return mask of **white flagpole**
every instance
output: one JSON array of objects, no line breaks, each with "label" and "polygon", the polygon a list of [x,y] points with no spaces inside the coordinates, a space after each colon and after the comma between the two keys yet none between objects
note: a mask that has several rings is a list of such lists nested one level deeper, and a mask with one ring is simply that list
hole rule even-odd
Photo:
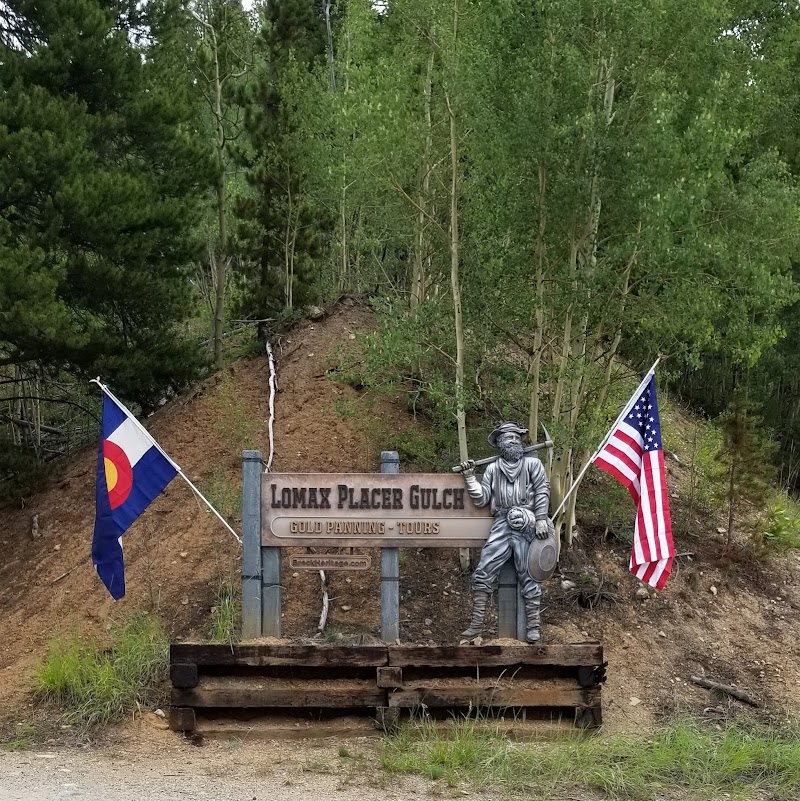
[{"label": "white flagpole", "polygon": [[552,518],[556,518],[563,508],[567,500],[570,496],[577,488],[584,475],[593,462],[596,457],[607,443],[610,437],[620,422],[629,412],[654,373],[656,367],[660,360],[660,356],[652,366],[615,421],[605,436],[601,443],[586,463],[581,471],[568,490],[557,510],[553,513]]},{"label": "white flagpole", "polygon": [[178,475],[183,478],[192,490],[207,506],[229,531],[241,546],[242,541],[237,533],[208,500],[188,478],[177,463],[166,453],[147,430],[98,378],[90,380],[90,383],[96,383],[101,389],[123,412],[153,444],[158,450],[170,463],[175,469]]}]

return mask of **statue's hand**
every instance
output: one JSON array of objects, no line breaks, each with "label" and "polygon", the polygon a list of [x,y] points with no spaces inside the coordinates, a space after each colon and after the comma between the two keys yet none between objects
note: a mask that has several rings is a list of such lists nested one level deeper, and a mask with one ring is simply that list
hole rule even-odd
[{"label": "statue's hand", "polygon": [[527,522],[527,519],[524,511],[517,507],[513,507],[507,514],[507,522],[512,529],[516,531],[521,531],[525,526]]},{"label": "statue's hand", "polygon": [[544,519],[536,520],[535,527],[535,534],[538,539],[546,539],[549,534],[549,530],[548,521]]},{"label": "statue's hand", "polygon": [[462,476],[467,477],[474,476],[475,472],[475,464],[474,460],[468,460],[461,463],[460,464]]}]

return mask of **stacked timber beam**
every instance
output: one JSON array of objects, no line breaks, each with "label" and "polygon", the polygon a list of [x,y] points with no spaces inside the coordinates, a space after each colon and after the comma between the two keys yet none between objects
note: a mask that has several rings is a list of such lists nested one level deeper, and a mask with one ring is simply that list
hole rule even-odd
[{"label": "stacked timber beam", "polygon": [[174,730],[190,731],[195,728],[197,711],[298,709],[369,710],[384,727],[395,725],[402,710],[498,714],[513,710],[536,710],[554,716],[568,716],[582,727],[595,727],[601,724],[601,686],[606,677],[601,644],[594,642],[565,645],[515,646],[319,646],[256,644],[226,645],[181,643],[170,646],[170,670],[172,689],[170,724]]}]

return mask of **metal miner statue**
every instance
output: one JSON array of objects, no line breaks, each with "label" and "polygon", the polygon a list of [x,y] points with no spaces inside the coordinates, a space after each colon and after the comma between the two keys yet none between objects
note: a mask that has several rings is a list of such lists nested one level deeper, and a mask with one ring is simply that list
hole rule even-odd
[{"label": "metal miner statue", "polygon": [[528,566],[530,543],[536,538],[543,540],[553,533],[552,524],[548,519],[550,486],[540,459],[523,453],[523,438],[529,431],[513,422],[502,422],[488,437],[490,444],[499,449],[499,457],[487,466],[480,481],[475,476],[475,464],[473,460],[462,463],[460,467],[465,479],[467,491],[477,507],[489,504],[494,520],[472,579],[473,603],[471,623],[462,636],[471,640],[481,634],[488,602],[502,568],[512,553],[526,613],[526,640],[532,644],[540,640],[540,619],[541,585],[531,577]]}]

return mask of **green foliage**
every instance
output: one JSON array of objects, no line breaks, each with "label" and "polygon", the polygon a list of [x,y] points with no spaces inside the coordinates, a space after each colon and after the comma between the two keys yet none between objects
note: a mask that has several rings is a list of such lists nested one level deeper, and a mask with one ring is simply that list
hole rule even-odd
[{"label": "green foliage", "polygon": [[770,504],[766,517],[760,525],[760,535],[765,546],[769,549],[780,553],[792,549],[800,549],[800,505],[785,494],[774,499]]},{"label": "green foliage", "polygon": [[238,454],[244,449],[252,447],[256,437],[256,425],[241,400],[235,393],[235,385],[226,374],[222,379],[216,398],[216,417],[214,425],[216,430],[234,454]]},{"label": "green foliage", "polygon": [[689,492],[688,505],[690,517],[698,513],[713,514],[721,509],[725,498],[725,488],[723,478],[720,473],[718,456],[723,446],[723,435],[719,426],[701,422],[696,419],[693,431],[687,444],[690,449],[689,456]]},{"label": "green foliage", "polygon": [[79,376],[102,374],[122,396],[152,408],[168,386],[175,388],[193,378],[203,361],[196,347],[178,337],[176,324],[190,312],[192,298],[186,270],[198,244],[193,229],[199,207],[194,189],[205,159],[185,132],[190,113],[178,88],[165,80],[158,61],[160,52],[135,45],[143,26],[152,24],[155,33],[166,37],[166,29],[147,14],[157,3],[133,14],[125,1],[57,0],[44,4],[22,0],[14,5],[13,46],[4,45],[0,101],[0,147],[10,156],[1,162],[0,180],[8,192],[0,216],[0,362],[14,364],[37,362],[50,370],[66,367]]},{"label": "green foliage", "polygon": [[241,600],[238,585],[233,575],[229,575],[226,579],[220,580],[215,590],[215,598],[211,613],[211,624],[210,637],[213,642],[235,644],[239,639],[241,612]]},{"label": "green foliage", "polygon": [[141,612],[111,631],[111,649],[104,649],[93,639],[74,634],[70,639],[57,639],[52,643],[44,660],[37,670],[36,685],[43,697],[59,706],[68,721],[87,726],[103,725],[116,721],[158,698],[159,684],[165,677],[168,658],[168,640],[158,620]]},{"label": "green foliage", "polygon": [[752,411],[752,404],[742,392],[736,392],[726,413],[720,417],[724,443],[716,456],[721,466],[719,473],[726,486],[726,499],[728,511],[727,543],[732,542],[735,512],[746,503],[759,509],[764,506],[769,491],[770,481],[774,475],[774,468],[771,462],[777,446],[764,435],[760,429],[761,421]]},{"label": "green foliage", "polygon": [[47,466],[41,462],[35,450],[19,445],[0,435],[0,477],[7,479],[0,482],[0,504],[7,502],[18,502],[31,495],[45,480],[49,472]]},{"label": "green foliage", "polygon": [[207,482],[203,482],[201,489],[211,504],[226,518],[232,520],[241,519],[242,509],[242,489],[239,482],[231,478],[226,470],[220,467],[214,470],[211,479]]},{"label": "green foliage", "polygon": [[518,745],[472,721],[458,721],[447,734],[440,734],[432,723],[407,727],[383,742],[380,758],[383,769],[391,773],[416,773],[454,785],[462,780],[514,794],[528,791],[531,786],[546,794],[573,791],[576,787],[608,797],[655,801],[678,791],[708,801],[730,795],[743,800],[767,797],[789,800],[800,790],[800,742],[792,731],[775,731],[731,724],[720,732],[681,721],[646,738],[636,735],[620,736],[574,737],[542,744]]},{"label": "green foliage", "polygon": [[261,28],[256,48],[260,61],[244,96],[246,143],[237,151],[248,189],[237,201],[239,247],[245,257],[237,264],[242,288],[240,314],[262,319],[272,316],[282,308],[293,308],[319,299],[315,284],[316,263],[322,253],[323,233],[327,223],[325,209],[316,202],[310,191],[310,164],[303,158],[305,135],[303,111],[315,91],[312,75],[317,67],[324,63],[325,45],[324,23],[316,7],[300,0],[276,0],[262,7]]}]

